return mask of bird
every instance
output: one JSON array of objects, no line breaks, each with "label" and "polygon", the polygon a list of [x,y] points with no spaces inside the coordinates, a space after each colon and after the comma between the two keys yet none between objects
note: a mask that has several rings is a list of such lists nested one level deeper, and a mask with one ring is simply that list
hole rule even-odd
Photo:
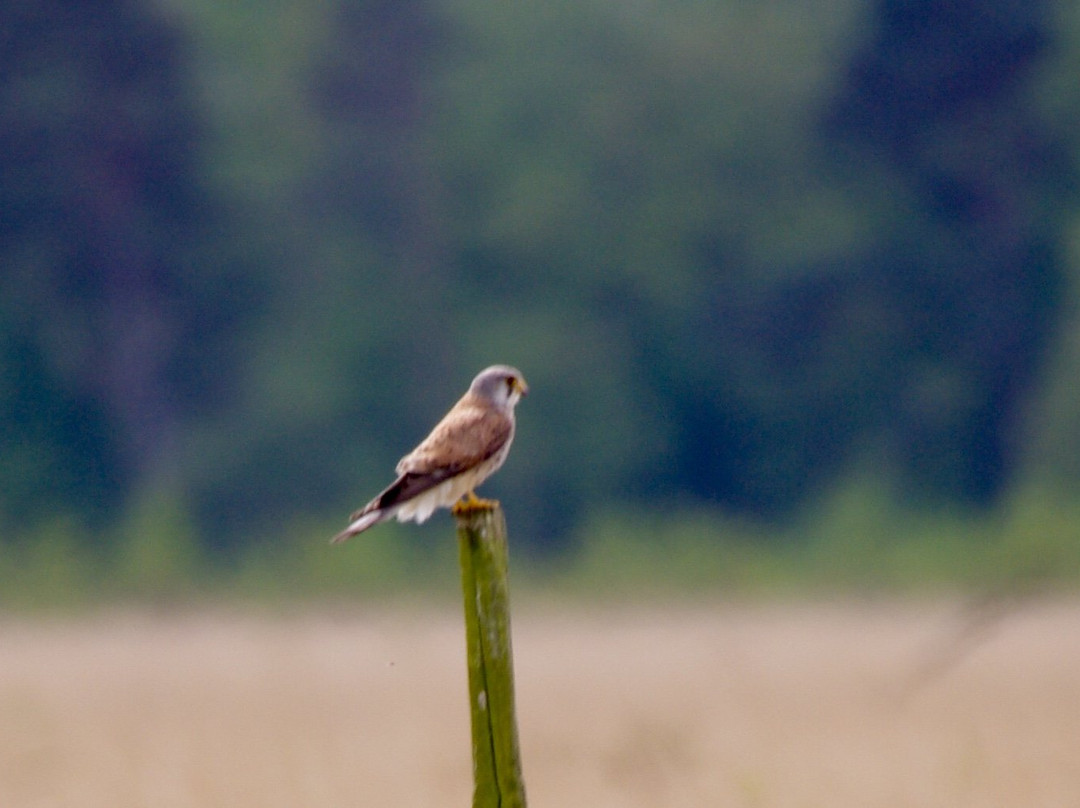
[{"label": "bird", "polygon": [[520,371],[508,365],[493,365],[481,371],[472,381],[467,391],[420,444],[397,463],[395,481],[362,508],[351,514],[348,526],[330,540],[332,544],[338,544],[380,523],[396,517],[398,521],[424,523],[439,507],[451,507],[461,499],[463,505],[476,506],[491,505],[476,497],[475,489],[502,466],[508,455],[515,432],[514,407],[528,392],[528,387]]}]

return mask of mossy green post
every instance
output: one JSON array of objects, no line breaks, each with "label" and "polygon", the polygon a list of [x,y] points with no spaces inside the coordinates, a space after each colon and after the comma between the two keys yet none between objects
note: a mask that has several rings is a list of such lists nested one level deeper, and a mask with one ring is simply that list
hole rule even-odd
[{"label": "mossy green post", "polygon": [[474,775],[473,808],[524,808],[526,804],[516,722],[510,622],[508,579],[508,548],[505,518],[498,502],[478,501],[455,508],[464,600]]}]

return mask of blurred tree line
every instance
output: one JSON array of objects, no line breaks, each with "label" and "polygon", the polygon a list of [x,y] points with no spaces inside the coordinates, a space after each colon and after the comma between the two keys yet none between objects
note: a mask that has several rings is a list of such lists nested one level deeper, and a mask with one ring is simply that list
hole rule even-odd
[{"label": "blurred tree line", "polygon": [[531,382],[512,461],[486,489],[511,501],[515,531],[534,546],[558,546],[597,507],[707,507],[772,519],[810,506],[841,479],[871,474],[913,506],[989,507],[1033,477],[1070,492],[1078,479],[1080,331],[1075,312],[1080,15],[1062,2],[894,0],[510,4],[480,0],[295,0],[264,4],[45,0],[0,8],[0,523],[8,543],[61,515],[78,520],[88,541],[147,500],[177,502],[207,546],[224,550],[283,535],[298,517],[341,518],[388,482],[392,467],[487,363],[516,363]]}]

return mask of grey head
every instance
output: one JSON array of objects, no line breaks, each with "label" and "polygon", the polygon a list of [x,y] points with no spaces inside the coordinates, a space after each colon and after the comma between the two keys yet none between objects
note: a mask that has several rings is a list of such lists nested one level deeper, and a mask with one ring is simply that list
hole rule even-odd
[{"label": "grey head", "polygon": [[493,365],[480,372],[474,379],[470,385],[469,392],[482,397],[492,402],[501,409],[512,409],[519,399],[528,393],[528,387],[521,373],[515,368],[505,365]]}]

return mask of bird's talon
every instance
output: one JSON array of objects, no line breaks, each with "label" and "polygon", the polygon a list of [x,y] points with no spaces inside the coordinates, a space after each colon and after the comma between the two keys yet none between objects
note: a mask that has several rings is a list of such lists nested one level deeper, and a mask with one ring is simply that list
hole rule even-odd
[{"label": "bird's talon", "polygon": [[470,491],[452,507],[451,511],[454,516],[460,516],[476,510],[493,510],[499,506],[498,500],[493,500],[478,498],[473,491]]}]

